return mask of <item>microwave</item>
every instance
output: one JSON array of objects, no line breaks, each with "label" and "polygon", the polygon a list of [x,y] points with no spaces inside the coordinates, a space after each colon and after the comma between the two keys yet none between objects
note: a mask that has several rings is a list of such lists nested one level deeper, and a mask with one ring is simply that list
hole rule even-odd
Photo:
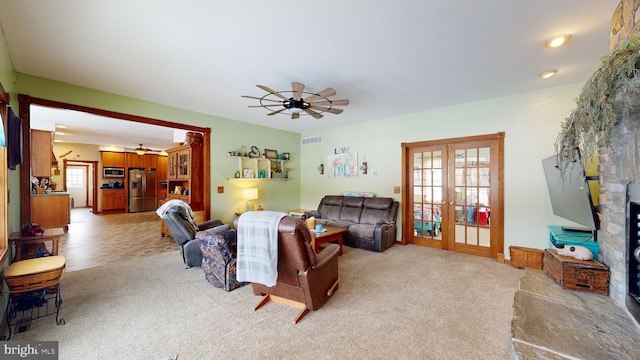
[{"label": "microwave", "polygon": [[124,176],[124,168],[105,167],[104,169],[103,167],[103,177],[106,178],[123,178]]}]

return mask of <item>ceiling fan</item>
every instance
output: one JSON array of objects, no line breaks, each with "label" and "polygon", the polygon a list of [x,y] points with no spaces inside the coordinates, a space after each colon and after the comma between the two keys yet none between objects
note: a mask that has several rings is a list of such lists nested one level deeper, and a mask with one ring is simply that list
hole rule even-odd
[{"label": "ceiling fan", "polygon": [[317,93],[304,92],[305,85],[297,82],[292,82],[292,91],[283,91],[277,92],[264,85],[255,85],[269,94],[259,97],[249,96],[243,95],[242,97],[259,100],[261,104],[248,107],[263,107],[270,111],[269,115],[273,115],[281,113],[291,114],[291,119],[298,119],[303,112],[317,119],[323,118],[322,112],[337,114],[343,113],[343,109],[335,108],[335,106],[345,106],[349,104],[349,100],[345,99],[339,100],[332,100],[328,98],[337,94],[336,91],[330,87]]},{"label": "ceiling fan", "polygon": [[135,148],[125,148],[128,149],[133,150],[139,155],[143,155],[147,153],[148,152],[161,152],[161,150],[156,150],[144,147],[143,148],[143,144],[139,144],[139,147]]}]

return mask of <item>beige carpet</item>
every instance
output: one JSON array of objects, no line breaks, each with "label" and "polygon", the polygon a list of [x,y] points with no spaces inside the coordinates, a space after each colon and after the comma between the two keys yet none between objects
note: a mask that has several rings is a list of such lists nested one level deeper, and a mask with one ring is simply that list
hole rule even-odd
[{"label": "beige carpet", "polygon": [[256,312],[251,309],[261,299],[252,293],[249,285],[228,293],[207,283],[200,268],[185,269],[177,251],[66,273],[62,286],[63,301],[61,315],[67,323],[57,327],[54,317],[39,319],[32,324],[30,330],[13,336],[10,340],[21,341],[50,340],[59,341],[60,359],[162,359],[180,354],[179,359],[403,359],[505,359],[507,352],[514,294],[524,271],[484,258],[410,245],[396,245],[382,254],[346,247],[340,261],[340,289],[319,311],[311,312],[295,326],[293,320],[299,310],[270,302]]}]

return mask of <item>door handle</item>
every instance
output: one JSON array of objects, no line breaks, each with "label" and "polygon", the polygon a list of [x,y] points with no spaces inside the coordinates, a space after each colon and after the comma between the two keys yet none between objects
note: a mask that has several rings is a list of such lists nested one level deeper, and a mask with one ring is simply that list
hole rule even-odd
[{"label": "door handle", "polygon": [[456,202],[452,201],[448,204],[453,205],[455,205],[455,203]]},{"label": "door handle", "polygon": [[442,200],[441,205],[446,205],[447,203],[447,201],[443,201]]}]

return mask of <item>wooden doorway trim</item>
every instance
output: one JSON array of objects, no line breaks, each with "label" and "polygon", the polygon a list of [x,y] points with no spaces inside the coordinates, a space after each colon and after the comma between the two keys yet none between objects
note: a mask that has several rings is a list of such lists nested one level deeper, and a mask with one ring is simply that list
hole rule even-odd
[{"label": "wooden doorway trim", "polygon": [[30,133],[30,105],[37,105],[61,109],[72,110],[89,113],[105,117],[155,125],[177,129],[199,132],[203,133],[203,156],[204,160],[203,167],[203,192],[204,197],[203,201],[204,219],[209,219],[210,215],[210,137],[211,128],[201,127],[123,113],[56,101],[32,97],[24,94],[18,94],[19,108],[19,115],[23,121],[23,161],[20,167],[20,219],[21,223],[25,223],[30,222],[31,214],[30,161],[31,154]]},{"label": "wooden doorway trim", "polygon": [[[98,207],[98,161],[82,160],[76,160],[70,161],[66,159],[63,159],[63,167],[62,174],[63,190],[68,192],[66,178],[67,166],[87,166],[91,165],[92,177],[92,186],[93,190],[86,196],[91,196],[91,206],[91,210],[93,214],[99,214]],[[75,164],[69,165],[68,162],[76,163],[80,163],[81,165]]]},{"label": "wooden doorway trim", "polygon": [[[8,155],[7,148],[0,148],[0,188],[3,190],[0,190],[0,228],[4,230],[0,230],[0,264],[4,264],[8,253],[8,249],[9,225],[8,221],[9,215],[9,207],[8,203],[9,199],[8,186]],[[4,91],[2,83],[0,83],[0,112],[2,116],[0,122],[3,127],[5,136],[5,141],[8,141],[8,108],[10,105],[10,94]],[[0,331],[4,332],[6,324],[4,315],[0,323]]]},{"label": "wooden doorway trim", "polygon": [[402,180],[402,228],[401,232],[402,236],[400,243],[404,245],[407,244],[413,230],[413,199],[410,199],[411,193],[411,177],[413,174],[413,170],[408,168],[411,162],[409,157],[413,148],[440,145],[447,145],[457,143],[467,143],[478,141],[497,140],[497,147],[496,151],[497,161],[496,188],[492,189],[492,193],[496,194],[497,199],[492,197],[492,207],[495,211],[492,215],[492,224],[497,226],[492,226],[492,231],[496,231],[495,237],[497,239],[491,247],[491,257],[496,258],[504,252],[504,142],[505,132],[499,132],[494,134],[481,135],[465,137],[442,139],[435,140],[401,144],[402,152]]}]

